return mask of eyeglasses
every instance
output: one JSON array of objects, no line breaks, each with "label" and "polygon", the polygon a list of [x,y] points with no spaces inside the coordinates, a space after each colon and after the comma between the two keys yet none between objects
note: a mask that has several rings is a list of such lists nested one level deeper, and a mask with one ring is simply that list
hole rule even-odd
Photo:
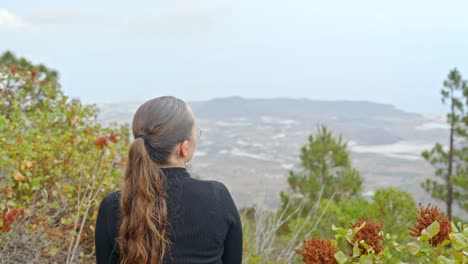
[{"label": "eyeglasses", "polygon": [[196,132],[195,132],[198,140],[199,139],[200,139],[203,134],[203,130],[199,128],[196,128]]}]

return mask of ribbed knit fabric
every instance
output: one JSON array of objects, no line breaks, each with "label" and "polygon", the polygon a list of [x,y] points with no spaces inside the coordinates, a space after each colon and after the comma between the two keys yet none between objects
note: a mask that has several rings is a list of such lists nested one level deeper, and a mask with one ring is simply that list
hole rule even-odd
[{"label": "ribbed knit fabric", "polygon": [[[169,255],[164,258],[164,263],[204,263],[229,263],[238,264],[242,262],[242,228],[240,219],[237,209],[227,188],[221,182],[197,180],[191,177],[185,168],[163,168],[165,177],[168,213],[168,237],[171,242]],[[95,230],[96,260],[98,264],[118,263],[118,246],[116,242],[120,220],[119,201],[121,192],[117,191],[106,196],[100,204]]]}]

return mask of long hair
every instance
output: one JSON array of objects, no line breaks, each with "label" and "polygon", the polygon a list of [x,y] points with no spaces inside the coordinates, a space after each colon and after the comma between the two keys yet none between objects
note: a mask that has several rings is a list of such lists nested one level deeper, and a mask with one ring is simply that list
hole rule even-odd
[{"label": "long hair", "polygon": [[194,119],[187,106],[183,101],[174,97],[165,96],[153,99],[143,104],[135,114],[132,125],[133,135],[135,139],[131,145],[129,151],[127,166],[121,190],[120,208],[121,218],[118,237],[120,263],[125,264],[142,263],[140,264],[161,264],[168,251],[170,241],[166,233],[167,219],[166,192],[161,167],[166,164],[171,153],[177,144],[190,138],[194,124]]}]

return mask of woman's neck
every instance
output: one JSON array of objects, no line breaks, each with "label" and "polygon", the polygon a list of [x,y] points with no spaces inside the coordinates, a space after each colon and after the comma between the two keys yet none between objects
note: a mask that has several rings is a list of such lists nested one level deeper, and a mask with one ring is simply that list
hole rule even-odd
[{"label": "woman's neck", "polygon": [[165,164],[160,166],[160,168],[186,168],[186,166],[185,162],[181,163],[171,163]]}]

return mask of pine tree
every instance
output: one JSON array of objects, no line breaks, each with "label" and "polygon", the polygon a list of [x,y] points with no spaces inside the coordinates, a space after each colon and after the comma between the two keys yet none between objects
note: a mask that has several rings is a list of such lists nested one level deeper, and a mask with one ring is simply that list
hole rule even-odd
[{"label": "pine tree", "polygon": [[332,196],[336,200],[344,199],[359,192],[362,184],[362,180],[358,172],[352,167],[346,143],[344,143],[341,137],[335,138],[331,131],[324,127],[319,127],[315,135],[309,135],[308,144],[302,147],[300,157],[303,169],[301,172],[290,171],[290,175],[288,179],[292,194],[288,195],[283,192],[281,195],[284,207],[292,196],[298,196],[302,199],[308,199],[311,203],[320,198],[330,199]]},{"label": "pine tree", "polygon": [[428,179],[421,185],[433,198],[445,201],[447,208],[447,215],[451,220],[452,216],[452,209],[454,200],[457,200],[463,207],[468,185],[466,178],[466,162],[468,151],[462,145],[464,140],[468,138],[466,130],[468,122],[468,117],[466,112],[468,103],[468,86],[457,69],[452,69],[443,84],[444,88],[441,90],[442,102],[449,105],[450,111],[447,115],[447,120],[449,127],[448,149],[444,149],[443,144],[437,143],[431,150],[422,152],[423,157],[436,168],[435,175],[443,180],[443,184],[438,180]]}]

